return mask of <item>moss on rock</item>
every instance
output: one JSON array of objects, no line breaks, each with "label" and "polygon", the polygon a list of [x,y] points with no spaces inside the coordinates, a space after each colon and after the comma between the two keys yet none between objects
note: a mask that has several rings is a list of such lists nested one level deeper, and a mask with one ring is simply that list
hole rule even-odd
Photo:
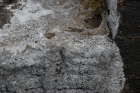
[{"label": "moss on rock", "polygon": [[107,9],[107,5],[106,0],[87,0],[89,1],[85,1],[85,3],[84,8],[88,8],[91,7],[94,13],[94,15],[100,15],[100,13]]}]

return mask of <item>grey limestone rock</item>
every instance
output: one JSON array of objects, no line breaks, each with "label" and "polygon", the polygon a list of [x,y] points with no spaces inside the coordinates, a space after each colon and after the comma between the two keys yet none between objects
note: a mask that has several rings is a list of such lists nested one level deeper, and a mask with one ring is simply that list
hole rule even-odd
[{"label": "grey limestone rock", "polygon": [[[98,93],[119,93],[123,87],[125,79],[124,80],[123,67],[122,60],[120,55],[119,50],[115,43],[112,43],[108,37],[108,33],[103,35],[100,33],[96,33],[95,29],[89,31],[82,25],[84,24],[83,19],[75,19],[76,14],[78,10],[77,6],[78,2],[72,2],[72,0],[69,0],[60,4],[59,0],[36,0],[33,3],[32,0],[28,0],[25,2],[21,0],[19,3],[21,3],[21,7],[19,9],[11,10],[15,15],[11,18],[11,24],[7,24],[3,26],[0,30],[0,92],[5,93]],[[86,32],[95,33],[90,35],[80,34]],[[52,36],[49,38],[45,38],[48,33]],[[66,31],[67,29],[72,27],[72,31]],[[103,25],[99,27],[106,27],[106,25],[101,24]],[[64,7],[70,5],[67,9]],[[102,22],[106,23],[105,21]]]}]

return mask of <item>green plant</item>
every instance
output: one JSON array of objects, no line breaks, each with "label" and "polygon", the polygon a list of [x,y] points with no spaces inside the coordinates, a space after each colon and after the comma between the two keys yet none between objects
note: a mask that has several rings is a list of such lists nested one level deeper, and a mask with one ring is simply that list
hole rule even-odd
[{"label": "green plant", "polygon": [[84,9],[85,8],[87,8],[91,7],[94,13],[94,15],[100,15],[101,12],[107,9],[107,5],[106,0],[87,0],[89,1],[85,1]]}]

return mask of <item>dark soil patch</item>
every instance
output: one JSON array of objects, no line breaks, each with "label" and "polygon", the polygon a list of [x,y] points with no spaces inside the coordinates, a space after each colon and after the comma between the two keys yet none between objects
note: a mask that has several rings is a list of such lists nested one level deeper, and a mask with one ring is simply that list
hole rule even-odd
[{"label": "dark soil patch", "polygon": [[4,24],[10,23],[10,19],[12,15],[11,11],[6,10],[5,7],[10,4],[15,3],[15,7],[16,6],[17,0],[3,0],[3,2],[1,2],[0,11],[0,28],[4,26]]},{"label": "dark soil patch", "polygon": [[2,8],[1,10],[0,8],[0,28],[4,26],[3,25],[10,22],[10,16],[12,16],[12,14],[9,10],[8,12],[7,10]]},{"label": "dark soil patch", "polygon": [[120,49],[120,51],[124,64],[124,71],[126,80],[124,89],[121,91],[124,93],[140,93],[140,1],[138,0],[124,0],[124,2],[120,2],[120,6],[119,8],[121,11],[121,15],[122,15],[121,19],[121,23],[119,27],[118,32],[116,36],[115,41],[117,45]]}]

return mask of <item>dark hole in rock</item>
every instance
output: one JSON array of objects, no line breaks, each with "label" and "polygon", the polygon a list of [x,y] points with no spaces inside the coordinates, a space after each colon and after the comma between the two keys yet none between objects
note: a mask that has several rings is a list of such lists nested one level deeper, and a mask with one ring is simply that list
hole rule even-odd
[{"label": "dark hole in rock", "polygon": [[38,41],[35,41],[36,44]]},{"label": "dark hole in rock", "polygon": [[84,20],[86,24],[86,28],[89,29],[93,29],[99,27],[101,23],[102,19],[101,15],[98,15],[94,16],[91,18],[89,18],[85,20]]}]

